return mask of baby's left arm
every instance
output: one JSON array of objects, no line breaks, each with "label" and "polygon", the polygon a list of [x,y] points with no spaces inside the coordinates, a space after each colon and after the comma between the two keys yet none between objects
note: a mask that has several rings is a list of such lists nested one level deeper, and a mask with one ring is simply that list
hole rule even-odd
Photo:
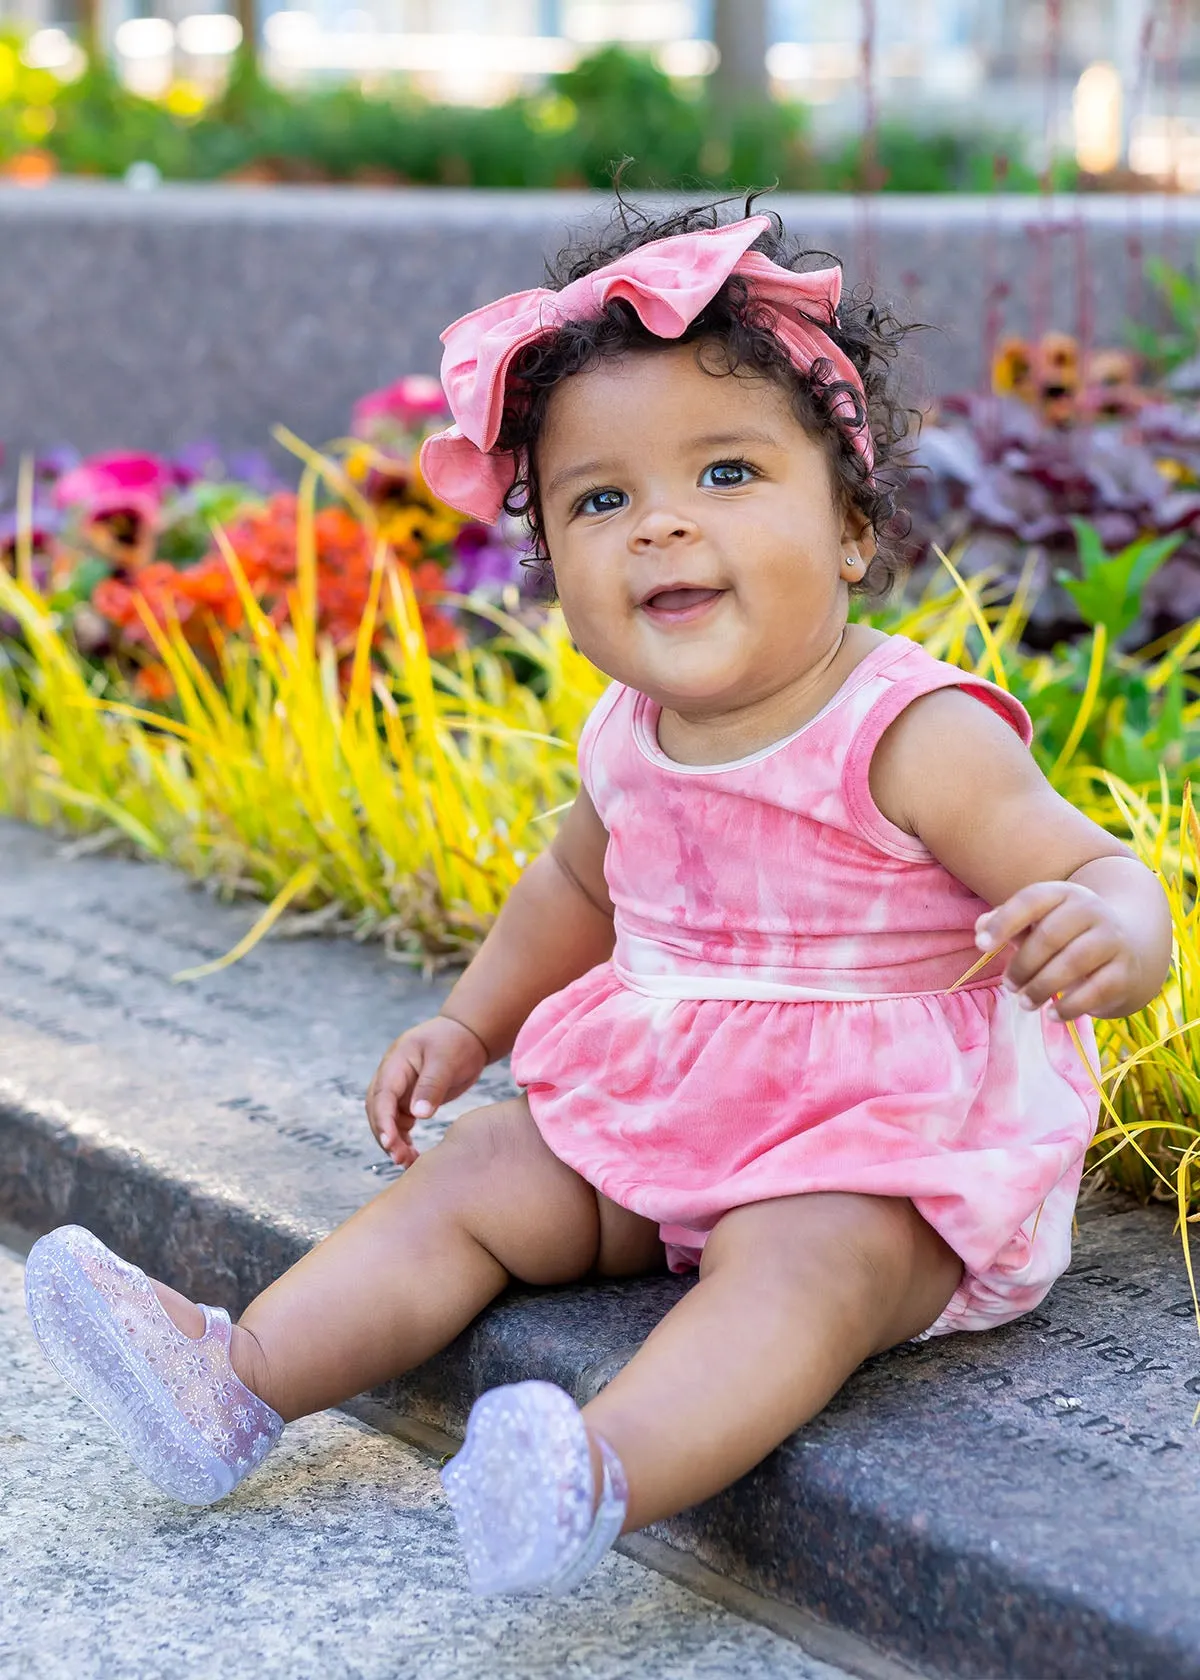
[{"label": "baby's left arm", "polygon": [[1054,1009],[1059,1018],[1122,1016],[1138,1010],[1160,990],[1171,957],[1172,929],[1166,898],[1156,877],[1123,845],[1060,797],[1050,786],[1013,730],[996,713],[962,690],[946,689],[926,695],[909,706],[885,733],[871,761],[870,786],[875,803],[889,820],[919,839],[944,866],[994,908],[976,922],[977,945],[982,952],[1014,945],[1005,979],[1031,1010],[1059,994]]}]

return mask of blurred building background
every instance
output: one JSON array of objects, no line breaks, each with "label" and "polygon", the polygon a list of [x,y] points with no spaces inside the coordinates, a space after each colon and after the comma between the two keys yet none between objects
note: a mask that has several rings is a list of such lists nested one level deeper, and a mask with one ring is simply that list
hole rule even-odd
[{"label": "blurred building background", "polygon": [[1160,173],[1169,155],[1180,185],[1200,187],[1200,0],[906,0],[904,6],[873,0],[511,0],[223,0],[0,0],[0,15],[35,31],[25,59],[56,69],[89,38],[113,58],[130,88],[153,95],[182,73],[211,86],[243,38],[255,40],[266,75],[291,87],[346,78],[373,90],[402,74],[435,100],[473,104],[498,104],[609,40],[643,47],[675,78],[705,78],[802,102],[810,108],[815,139],[831,139],[862,128],[864,115],[942,129],[958,126],[1022,132],[1033,137],[1033,152],[1089,154],[1088,168],[1126,164],[1148,177]]}]

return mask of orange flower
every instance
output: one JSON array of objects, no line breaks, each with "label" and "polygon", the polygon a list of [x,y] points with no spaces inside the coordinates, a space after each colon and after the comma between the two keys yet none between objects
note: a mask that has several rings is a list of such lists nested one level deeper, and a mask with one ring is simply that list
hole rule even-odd
[{"label": "orange flower", "polygon": [[463,639],[460,630],[445,614],[436,609],[421,607],[422,623],[429,652],[436,657],[457,650],[462,644]]},{"label": "orange flower", "polygon": [[183,575],[167,562],[155,562],[139,570],[132,586],[110,578],[101,581],[94,590],[91,603],[94,610],[119,628],[125,640],[131,643],[148,643],[150,639],[142,614],[147,611],[164,628],[173,618],[185,623],[194,610],[192,602],[180,587]]},{"label": "orange flower", "polygon": [[1029,344],[1021,338],[1009,337],[1002,341],[998,347],[992,364],[992,390],[999,395],[1013,395],[1028,400],[1032,394],[1033,355]]},{"label": "orange flower", "polygon": [[152,662],[141,667],[136,674],[134,685],[136,692],[142,697],[152,701],[163,702],[173,697],[175,690],[174,684],[166,665],[160,662]]},{"label": "orange flower", "polygon": [[[144,647],[150,639],[141,615],[145,611],[164,627],[174,619],[183,625],[189,640],[206,659],[214,657],[214,625],[235,633],[245,627],[243,604],[223,552],[215,547],[200,562],[179,570],[163,562],[152,562],[127,580],[107,579],[95,589],[92,605],[112,625],[128,648]],[[331,641],[341,656],[353,648],[370,594],[375,535],[344,506],[321,508],[312,524],[316,553],[316,611],[318,635]],[[279,493],[263,504],[247,508],[228,528],[228,537],[251,592],[274,624],[286,625],[298,583],[299,502],[293,493]],[[402,541],[390,544],[398,562],[409,565],[430,652],[436,655],[452,652],[464,643],[452,615],[438,604],[446,585],[443,567],[430,557],[423,525],[431,515],[418,508],[416,521],[400,522],[393,535]],[[388,633],[383,621],[376,630],[377,641]],[[152,687],[163,678],[154,674],[146,679]]]},{"label": "orange flower", "polygon": [[241,629],[244,619],[242,602],[227,565],[222,557],[208,558],[178,574],[178,593],[196,606],[207,611],[228,630]]},{"label": "orange flower", "polygon": [[111,578],[105,578],[96,585],[92,595],[91,605],[100,616],[122,627],[136,619],[136,612],[133,606],[133,593],[126,585]]}]

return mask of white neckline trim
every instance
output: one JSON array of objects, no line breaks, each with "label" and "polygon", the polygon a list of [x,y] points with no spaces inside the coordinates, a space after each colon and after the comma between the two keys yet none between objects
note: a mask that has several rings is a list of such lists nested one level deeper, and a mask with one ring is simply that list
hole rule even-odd
[{"label": "white neckline trim", "polygon": [[656,704],[640,691],[635,691],[632,727],[633,740],[644,758],[661,768],[684,775],[711,775],[743,769],[761,762],[791,745],[853,695],[881,664],[886,668],[887,661],[877,661],[878,654],[891,653],[897,658],[917,645],[905,636],[893,635],[859,662],[836,692],[816,714],[792,733],[738,760],[698,765],[685,764],[669,758],[658,743],[657,732],[662,708],[657,706],[652,726],[647,713]]}]

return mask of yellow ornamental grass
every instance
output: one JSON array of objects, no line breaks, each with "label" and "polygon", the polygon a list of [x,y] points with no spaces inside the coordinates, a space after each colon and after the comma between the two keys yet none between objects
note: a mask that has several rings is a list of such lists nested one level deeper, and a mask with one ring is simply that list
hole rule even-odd
[{"label": "yellow ornamental grass", "polygon": [[[501,635],[540,672],[540,700],[497,652],[473,650],[441,663],[430,658],[409,576],[380,547],[348,683],[342,683],[333,651],[317,643],[303,581],[293,604],[294,628],[280,630],[261,612],[230,549],[225,552],[242,599],[251,635],[220,642],[217,674],[203,666],[177,624],[163,630],[147,616],[146,627],[176,686],[176,716],[166,717],[109,694],[86,672],[44,600],[0,571],[0,611],[18,620],[33,659],[27,677],[33,705],[23,705],[10,669],[0,697],[0,809],[32,821],[124,836],[139,849],[227,890],[269,898],[275,913],[287,906],[335,915],[357,934],[381,934],[393,951],[430,967],[467,953],[478,943],[517,877],[553,832],[549,818],[575,795],[575,738],[604,681],[576,651],[556,616],[536,634],[504,613],[485,608]],[[390,668],[383,674],[369,657],[378,618],[386,626]]]},{"label": "yellow ornamental grass", "polygon": [[1096,1034],[1102,1062],[1103,1113],[1092,1156],[1093,1164],[1103,1165],[1109,1176],[1144,1199],[1178,1201],[1181,1217],[1200,1206],[1200,1178],[1196,1159],[1200,1148],[1200,902],[1196,890],[1200,871],[1200,826],[1190,785],[1183,790],[1181,807],[1176,815],[1165,780],[1157,803],[1108,777],[1109,793],[1126,816],[1138,855],[1158,872],[1169,899],[1174,930],[1173,970],[1162,992],[1145,1008],[1126,1019],[1097,1021]]}]

